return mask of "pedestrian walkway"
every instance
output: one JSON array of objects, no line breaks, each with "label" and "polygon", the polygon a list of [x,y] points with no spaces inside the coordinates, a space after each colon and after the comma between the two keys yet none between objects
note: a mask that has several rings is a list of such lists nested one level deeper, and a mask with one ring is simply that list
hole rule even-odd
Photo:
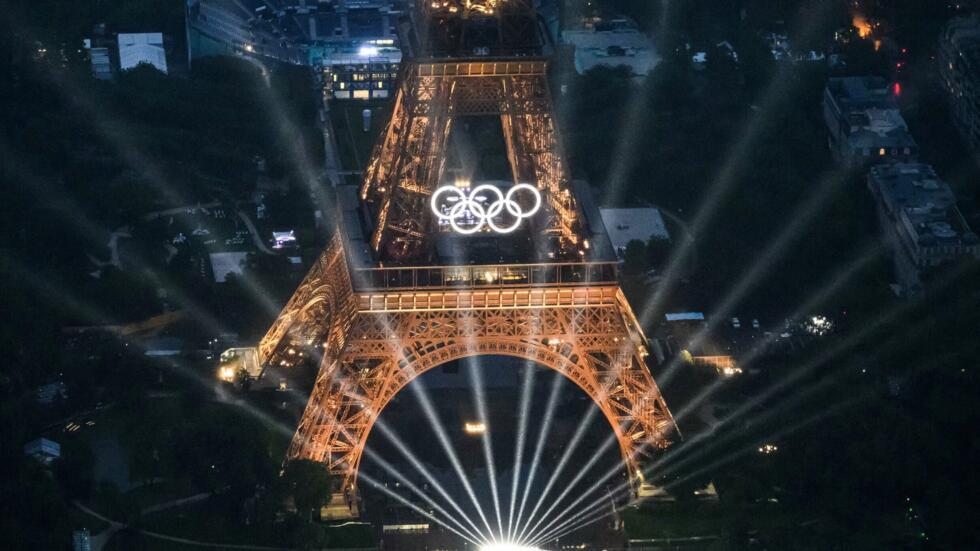
[{"label": "pedestrian walkway", "polygon": [[[291,548],[240,544],[228,544],[202,541],[168,535],[146,530],[137,530],[137,532],[147,537],[192,546],[222,549],[235,549],[261,551],[291,551]],[[72,503],[81,511],[99,520],[108,523],[109,527],[91,538],[92,551],[101,551],[106,544],[117,532],[128,527],[125,523],[119,522],[108,518],[95,511],[76,500]],[[144,509],[141,514],[147,514],[161,511],[170,508],[192,502],[200,501],[207,498],[211,494],[197,494],[186,498],[177,499]]]}]

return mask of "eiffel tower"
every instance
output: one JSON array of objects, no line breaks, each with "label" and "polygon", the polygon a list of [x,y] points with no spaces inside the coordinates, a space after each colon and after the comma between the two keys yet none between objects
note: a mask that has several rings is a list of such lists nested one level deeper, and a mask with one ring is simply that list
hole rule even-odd
[{"label": "eiffel tower", "polygon": [[[313,359],[320,367],[310,399],[288,450],[288,457],[322,461],[341,482],[333,500],[357,515],[357,472],[371,427],[388,402],[411,381],[435,366],[474,355],[501,355],[525,359],[560,372],[588,394],[608,420],[616,436],[629,477],[636,479],[645,460],[667,445],[675,430],[673,419],[648,368],[647,341],[618,283],[618,262],[585,184],[571,182],[560,148],[547,79],[546,44],[530,0],[441,0],[419,3],[390,121],[372,156],[361,186],[337,185],[338,222],[334,236],[258,346],[261,365],[289,367]],[[511,177],[500,186],[449,180],[450,139],[462,118],[499,121]]]}]

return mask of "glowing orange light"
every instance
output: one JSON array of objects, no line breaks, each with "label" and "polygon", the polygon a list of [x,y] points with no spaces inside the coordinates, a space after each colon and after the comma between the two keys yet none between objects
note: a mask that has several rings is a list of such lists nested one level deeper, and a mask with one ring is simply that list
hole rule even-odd
[{"label": "glowing orange light", "polygon": [[858,33],[861,38],[868,38],[871,34],[873,30],[872,26],[863,15],[855,14],[852,18],[852,24],[855,29],[857,29]]},{"label": "glowing orange light", "polygon": [[481,422],[466,422],[464,425],[464,431],[468,434],[482,434],[486,432],[486,425]]}]

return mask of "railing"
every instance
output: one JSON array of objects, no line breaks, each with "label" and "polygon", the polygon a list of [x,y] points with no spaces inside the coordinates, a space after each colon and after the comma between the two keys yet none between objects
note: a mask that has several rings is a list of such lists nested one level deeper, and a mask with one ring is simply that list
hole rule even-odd
[{"label": "railing", "polygon": [[618,283],[618,264],[614,262],[528,264],[416,267],[392,267],[355,269],[353,275],[354,288],[358,291],[375,290],[379,291],[390,290],[427,288],[432,289],[472,289],[538,286],[566,286],[613,285]]},{"label": "railing", "polygon": [[422,62],[415,66],[418,76],[425,77],[471,77],[529,75],[545,75],[547,66],[545,60],[535,59],[518,61],[483,61],[477,60],[434,62]]}]

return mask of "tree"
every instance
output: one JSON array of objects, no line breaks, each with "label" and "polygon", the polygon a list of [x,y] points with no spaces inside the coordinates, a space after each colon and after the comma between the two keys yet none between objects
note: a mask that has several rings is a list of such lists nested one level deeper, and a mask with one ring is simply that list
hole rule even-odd
[{"label": "tree", "polygon": [[651,238],[647,244],[648,260],[651,266],[658,267],[665,266],[669,259],[671,252],[671,242],[665,239]]},{"label": "tree", "polygon": [[637,240],[630,240],[627,244],[624,256],[624,271],[629,275],[638,275],[648,269],[649,265],[649,256],[646,245],[643,241]]},{"label": "tree", "polygon": [[54,462],[53,470],[57,480],[63,489],[66,497],[74,499],[88,499],[92,492],[94,481],[94,454],[86,441],[67,441],[62,447],[62,455]]},{"label": "tree", "polygon": [[285,466],[280,482],[284,497],[292,497],[298,511],[309,519],[312,512],[329,503],[331,493],[331,482],[330,475],[324,464],[309,460],[290,460]]}]

